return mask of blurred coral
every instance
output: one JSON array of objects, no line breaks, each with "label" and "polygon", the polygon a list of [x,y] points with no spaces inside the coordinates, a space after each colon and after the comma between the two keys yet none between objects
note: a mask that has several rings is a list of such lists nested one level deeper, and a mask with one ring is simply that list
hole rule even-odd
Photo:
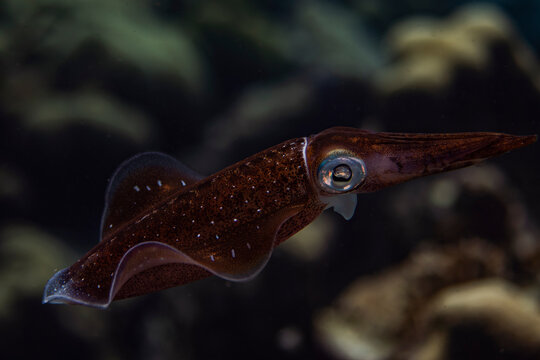
[{"label": "blurred coral", "polygon": [[24,297],[39,297],[42,292],[43,284],[50,278],[51,270],[60,264],[66,264],[76,256],[61,241],[33,226],[25,224],[5,226],[0,232],[0,259],[2,259],[0,267],[0,318],[9,317],[12,307]]},{"label": "blurred coral", "polygon": [[336,223],[335,218],[331,218],[328,214],[324,213],[306,227],[285,242],[278,249],[278,251],[284,251],[303,261],[314,261],[319,260],[328,248],[328,243],[331,238],[331,234],[335,231]]},{"label": "blurred coral", "polygon": [[540,91],[540,71],[536,58],[531,50],[517,35],[513,25],[508,17],[495,6],[486,4],[475,4],[461,8],[447,19],[438,20],[431,18],[410,18],[396,25],[388,32],[387,41],[393,60],[390,65],[380,72],[376,82],[379,89],[386,93],[390,93],[410,88],[416,88],[432,91],[447,88],[453,80],[456,69],[462,67],[482,71],[493,61],[494,51],[497,47],[503,47],[509,52],[515,63],[515,67],[529,77]]},{"label": "blurred coral", "polygon": [[23,115],[23,123],[30,131],[41,131],[45,133],[57,133],[69,126],[76,125],[95,128],[106,133],[116,133],[137,143],[147,143],[154,132],[151,124],[146,117],[139,112],[120,103],[111,98],[107,98],[97,93],[81,93],[76,95],[65,95],[61,96],[47,95],[36,98],[34,102],[27,103],[21,111]]},{"label": "blurred coral", "polygon": [[504,275],[505,269],[504,255],[498,248],[478,239],[470,239],[455,245],[449,245],[439,248],[427,248],[416,252],[404,263],[379,275],[360,279],[351,285],[338,299],[333,307],[323,310],[315,319],[315,326],[320,340],[330,352],[342,359],[359,359],[364,360],[385,359],[399,349],[417,327],[418,319],[433,296],[446,287],[452,285],[488,277]]},{"label": "blurred coral", "polygon": [[[118,1],[97,0],[90,2],[75,2],[63,0],[41,0],[29,2],[10,0],[3,5],[8,19],[16,23],[29,24],[34,25],[16,29],[22,31],[15,34],[12,39],[34,40],[38,46],[32,50],[42,54],[52,53],[48,60],[58,62],[70,55],[87,42],[92,41],[99,42],[110,55],[120,61],[131,63],[150,73],[160,73],[176,76],[184,81],[186,85],[195,90],[200,86],[202,73],[201,61],[191,41],[179,27],[174,28],[161,22],[153,16],[143,1],[134,1],[130,2]],[[16,49],[19,44],[11,43],[10,47]]]},{"label": "blurred coral", "polygon": [[409,345],[409,350],[401,352],[396,358],[403,359],[445,359],[482,357],[486,358],[517,359],[535,359],[540,357],[540,310],[537,299],[526,289],[521,289],[505,281],[498,279],[490,279],[447,288],[436,296],[425,310],[424,318],[415,337],[420,340],[418,344]]},{"label": "blurred coral", "polygon": [[514,188],[503,173],[493,165],[485,165],[453,173],[434,181],[426,180],[404,185],[391,200],[389,208],[394,213],[392,221],[397,231],[422,241],[424,245],[414,250],[402,264],[379,274],[361,277],[339,296],[333,306],[324,310],[315,318],[314,323],[321,342],[330,352],[341,359],[440,359],[471,358],[498,353],[499,349],[504,349],[503,359],[534,359],[540,354],[540,344],[537,333],[540,329],[540,313],[538,309],[540,247],[538,227],[523,204],[519,189]]}]

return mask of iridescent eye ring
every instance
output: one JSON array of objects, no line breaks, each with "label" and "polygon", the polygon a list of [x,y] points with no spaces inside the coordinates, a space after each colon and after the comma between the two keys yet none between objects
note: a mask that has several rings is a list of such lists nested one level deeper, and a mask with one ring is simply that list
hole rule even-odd
[{"label": "iridescent eye ring", "polygon": [[366,173],[366,167],[364,161],[357,157],[344,153],[338,153],[336,154],[332,154],[322,161],[318,169],[318,178],[319,184],[323,190],[329,193],[339,193],[351,191],[359,185],[365,179]]}]

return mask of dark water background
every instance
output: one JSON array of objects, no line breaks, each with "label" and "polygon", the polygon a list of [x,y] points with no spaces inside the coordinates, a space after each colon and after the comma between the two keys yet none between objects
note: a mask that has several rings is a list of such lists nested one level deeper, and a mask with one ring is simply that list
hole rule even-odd
[{"label": "dark water background", "polygon": [[[277,251],[265,270],[252,282],[236,284],[212,277],[186,286],[112,304],[108,311],[41,304],[42,287],[55,270],[73,263],[97,242],[106,182],[120,162],[139,152],[154,150],[170,154],[206,175],[289,138],[311,135],[331,126],[353,126],[376,130],[407,132],[493,131],[520,134],[540,134],[540,114],[540,2],[534,0],[488,1],[480,5],[465,1],[390,0],[310,1],[247,1],[5,0],[0,3],[0,352],[5,359],[293,359],[379,359],[388,358],[447,359],[540,359],[540,314],[535,307],[540,299],[540,164],[537,144],[468,170],[429,178],[360,197],[356,215],[349,223],[332,213]],[[342,295],[359,278],[359,297]],[[464,286],[477,297],[460,297]]]}]

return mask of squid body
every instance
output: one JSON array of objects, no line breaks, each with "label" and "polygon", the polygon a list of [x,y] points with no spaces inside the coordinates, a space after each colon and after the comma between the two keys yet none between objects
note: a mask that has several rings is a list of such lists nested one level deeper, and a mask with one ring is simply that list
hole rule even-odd
[{"label": "squid body", "polygon": [[291,139],[256,154],[207,177],[203,177],[167,155],[159,153],[143,153],[123,163],[110,181],[102,221],[101,239],[97,245],[73,265],[58,272],[48,282],[44,291],[43,303],[69,303],[105,308],[114,300],[135,296],[191,282],[213,274],[231,281],[248,280],[257,275],[268,261],[275,247],[310,223],[324,210],[331,207],[348,220],[352,217],[356,206],[357,194],[376,191],[411,179],[464,167],[534,142],[537,136],[517,136],[498,133],[416,134],[370,132],[353,128],[335,127],[309,137]]}]

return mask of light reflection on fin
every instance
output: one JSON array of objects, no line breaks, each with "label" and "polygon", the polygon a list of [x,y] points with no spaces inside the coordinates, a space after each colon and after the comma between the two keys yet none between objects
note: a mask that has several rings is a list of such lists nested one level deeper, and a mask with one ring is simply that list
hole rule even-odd
[{"label": "light reflection on fin", "polygon": [[71,279],[68,275],[69,268],[64,268],[53,275],[46,285],[44,291],[42,302],[43,304],[47,303],[56,304],[75,304],[95,307],[100,308],[106,308],[110,302],[101,300],[94,298],[88,293],[75,289]]},{"label": "light reflection on fin", "polygon": [[147,152],[136,155],[120,165],[111,179],[106,193],[104,210],[101,223],[101,239],[105,238],[119,226],[130,221],[141,212],[168,197],[175,191],[198,182],[203,177],[170,156],[156,152]]},{"label": "light reflection on fin", "polygon": [[[101,288],[89,285],[89,280],[83,281],[85,276],[90,277],[94,272],[92,260],[87,263],[77,263],[72,267],[57,272],[46,285],[43,299],[43,303],[70,303],[86,305],[105,309],[112,301],[125,283],[135,276],[150,276],[146,270],[168,264],[183,264],[194,265],[210,273],[230,281],[243,281],[251,279],[263,269],[272,254],[275,243],[276,234],[283,223],[292,216],[298,213],[299,208],[294,207],[277,212],[273,217],[260,219],[243,225],[242,231],[208,239],[208,246],[203,246],[197,249],[192,249],[188,253],[164,243],[155,241],[143,242],[129,249],[122,257],[111,274],[108,282],[100,280]],[[173,286],[179,283],[183,283],[183,279],[178,277],[178,273],[170,273],[163,271],[160,275],[161,280],[169,286]],[[93,259],[91,254],[86,259]],[[103,286],[110,286],[106,290]]]}]

